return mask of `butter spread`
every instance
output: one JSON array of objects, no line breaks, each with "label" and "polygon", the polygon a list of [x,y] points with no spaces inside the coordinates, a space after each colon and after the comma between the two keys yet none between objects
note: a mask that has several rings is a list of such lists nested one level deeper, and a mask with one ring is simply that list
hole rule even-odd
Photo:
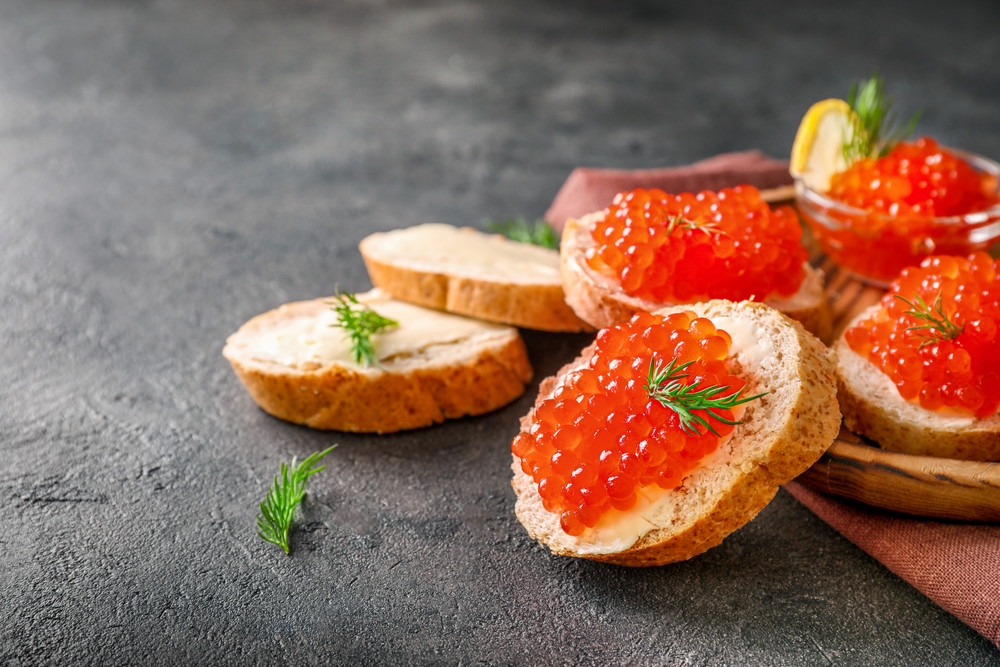
[{"label": "butter spread", "polygon": [[726,316],[712,316],[712,321],[718,329],[722,329],[730,335],[732,342],[731,353],[735,352],[735,356],[742,368],[755,368],[760,366],[764,360],[775,355],[773,344],[769,338],[762,336],[755,322]]},{"label": "butter spread", "polygon": [[388,251],[399,256],[406,265],[437,272],[446,265],[450,274],[480,277],[490,276],[505,282],[534,282],[539,281],[561,283],[558,251],[531,244],[507,241],[498,236],[438,223],[430,223],[394,232],[383,241]]},{"label": "butter spread", "polygon": [[[311,370],[332,364],[356,365],[350,351],[350,342],[345,336],[345,330],[337,326],[337,314],[331,309],[323,309],[320,313],[288,318],[270,330],[269,335],[256,337],[252,354],[257,361],[273,362],[292,368]],[[381,315],[399,322],[399,326],[384,330],[373,336],[372,341],[379,359],[384,361],[398,355],[411,355],[433,345],[452,343],[484,331],[503,331],[505,327],[419,307],[387,298],[368,300],[368,305]]]}]

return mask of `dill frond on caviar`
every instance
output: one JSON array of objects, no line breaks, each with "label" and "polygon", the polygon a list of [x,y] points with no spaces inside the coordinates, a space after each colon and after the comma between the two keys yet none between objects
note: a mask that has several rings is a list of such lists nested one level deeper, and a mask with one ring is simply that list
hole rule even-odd
[{"label": "dill frond on caviar", "polygon": [[848,165],[862,158],[875,158],[885,156],[895,145],[909,136],[914,130],[920,114],[914,114],[902,129],[895,128],[896,118],[892,108],[894,100],[885,93],[883,80],[876,73],[866,81],[852,84],[847,101],[854,113],[852,117],[853,131],[849,139],[845,140],[843,147],[844,157]]},{"label": "dill frond on caviar", "polygon": [[727,419],[713,410],[729,409],[764,396],[764,393],[740,398],[742,389],[725,396],[719,396],[730,388],[724,385],[713,385],[698,390],[694,383],[685,384],[681,381],[690,375],[683,372],[694,362],[691,361],[677,365],[677,358],[664,365],[650,361],[646,390],[650,398],[657,400],[665,407],[672,409],[680,417],[681,428],[686,434],[699,435],[698,426],[703,427],[714,434],[719,435],[708,421],[692,411],[704,410],[710,413],[713,418],[725,424],[734,425],[740,422]]},{"label": "dill frond on caviar", "polygon": [[938,342],[955,339],[964,332],[964,323],[953,322],[944,311],[940,291],[932,306],[928,306],[918,293],[911,301],[897,294],[893,295],[908,305],[911,309],[904,312],[917,318],[922,324],[909,327],[905,330],[913,333],[923,340],[918,350]]}]

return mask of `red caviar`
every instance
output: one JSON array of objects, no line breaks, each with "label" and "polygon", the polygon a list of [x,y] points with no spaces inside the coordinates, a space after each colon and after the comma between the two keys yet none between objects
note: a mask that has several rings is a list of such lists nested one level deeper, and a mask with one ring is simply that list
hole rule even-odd
[{"label": "red caviar", "polygon": [[640,488],[652,486],[673,490],[734,427],[717,419],[733,420],[732,409],[695,410],[718,434],[702,427],[693,432],[682,430],[678,413],[647,394],[646,383],[650,363],[694,362],[683,371],[689,375],[681,382],[702,388],[717,385],[728,387],[725,396],[742,391],[746,382],[728,372],[725,362],[731,345],[730,336],[707,319],[686,311],[665,316],[644,312],[634,315],[630,321],[600,330],[590,363],[567,374],[558,388],[535,408],[531,429],[514,437],[511,450],[520,459],[522,470],[534,479],[546,511],[559,514],[562,530],[571,535],[579,535],[612,509],[627,510],[635,505]]},{"label": "red caviar", "polygon": [[899,142],[886,156],[876,159],[859,159],[843,172],[833,175],[828,195],[855,208],[887,213],[896,217],[896,225],[905,225],[914,218],[954,216],[984,210],[998,203],[997,184],[994,179],[978,172],[967,162],[944,149],[932,138],[924,137],[912,142]]},{"label": "red caviar", "polygon": [[935,140],[925,137],[912,142],[901,142],[882,158],[857,160],[843,172],[833,175],[827,203],[808,196],[799,198],[800,210],[828,256],[847,270],[880,283],[887,284],[905,267],[915,265],[928,255],[962,255],[986,248],[995,241],[1000,220],[1000,197],[996,175],[976,168],[960,156],[939,146]]},{"label": "red caviar", "polygon": [[771,295],[789,296],[798,291],[803,278],[807,254],[801,243],[801,230],[794,209],[786,206],[772,210],[761,198],[758,190],[750,186],[739,186],[715,192],[670,194],[658,189],[638,189],[618,194],[603,219],[595,222],[590,231],[596,245],[587,250],[586,260],[594,270],[618,277],[625,293],[659,302],[689,302],[704,298],[723,298],[733,300],[764,299]]},{"label": "red caviar", "polygon": [[994,260],[983,251],[966,256],[930,256],[918,266],[904,269],[882,300],[880,311],[845,332],[846,341],[855,352],[867,358],[892,380],[902,397],[928,410],[948,409],[982,418],[997,413],[1000,401],[1000,260]]}]

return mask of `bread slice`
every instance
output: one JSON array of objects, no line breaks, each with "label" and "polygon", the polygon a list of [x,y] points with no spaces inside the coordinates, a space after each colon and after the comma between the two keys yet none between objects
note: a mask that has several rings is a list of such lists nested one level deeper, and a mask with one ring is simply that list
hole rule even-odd
[{"label": "bread slice", "polygon": [[[512,484],[517,496],[515,513],[530,535],[558,554],[633,566],[657,565],[687,559],[720,543],[722,539],[754,517],[776,494],[778,487],[808,469],[833,442],[842,423],[836,400],[835,355],[797,322],[762,303],[717,301],[662,309],[663,314],[687,309],[709,318],[732,335],[733,345],[729,365],[748,380],[747,395],[768,392],[761,398],[747,403],[745,413],[729,438],[684,479],[681,486],[662,495],[641,514],[648,522],[637,532],[635,541],[596,548],[586,542],[587,533],[577,539],[562,532],[557,515],[545,510],[533,480],[522,471],[518,457],[514,456]],[[531,413],[522,419],[521,431],[530,430],[537,405],[557,388],[563,376],[580,365],[587,363],[595,347],[586,348],[579,359],[541,383],[540,394]]]},{"label": "bread slice", "polygon": [[[834,346],[838,356],[837,374],[840,404],[846,426],[852,431],[876,442],[884,449],[913,454],[976,461],[1000,461],[1000,411],[986,418],[980,418],[924,409],[917,404],[902,398],[890,378],[864,357],[853,351],[841,334]],[[848,329],[880,309],[881,305],[874,305],[861,313],[849,324]]]},{"label": "bread slice", "polygon": [[363,366],[353,362],[342,328],[333,326],[337,320],[326,298],[290,303],[249,320],[227,339],[223,354],[260,408],[278,418],[319,429],[385,433],[426,426],[451,418],[481,414],[498,408],[523,395],[532,373],[523,341],[515,328],[442,313],[398,301],[377,289],[356,297],[381,315],[399,321],[399,326],[374,335],[372,340],[381,366]]},{"label": "bread slice", "polygon": [[[600,328],[623,322],[639,311],[653,311],[673,304],[655,302],[631,296],[623,291],[617,279],[605,275],[589,267],[585,258],[586,250],[596,245],[590,233],[591,225],[606,214],[602,211],[587,215],[578,220],[569,219],[563,231],[561,246],[561,274],[567,302],[580,318],[596,327]],[[824,341],[828,341],[831,335],[832,317],[824,291],[824,280],[822,271],[807,264],[805,277],[798,293],[787,298],[773,297],[766,299],[765,303],[801,322],[805,328]]]},{"label": "bread slice", "polygon": [[590,331],[592,327],[580,319],[565,302],[559,267],[559,252],[539,246],[511,241],[499,235],[483,233],[474,229],[432,223],[368,236],[360,244],[359,248],[373,284],[401,300],[428,307],[519,327],[549,331]]}]

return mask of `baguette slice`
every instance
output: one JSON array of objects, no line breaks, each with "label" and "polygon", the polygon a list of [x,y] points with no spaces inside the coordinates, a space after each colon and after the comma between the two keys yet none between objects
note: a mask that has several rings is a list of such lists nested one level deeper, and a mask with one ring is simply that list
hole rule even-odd
[{"label": "baguette slice", "polygon": [[442,224],[432,223],[368,236],[360,243],[359,248],[373,284],[401,300],[428,307],[519,327],[549,331],[590,331],[592,327],[580,319],[565,302],[559,267],[559,252],[538,246],[511,241],[499,235]]},{"label": "baguette slice", "polygon": [[[765,396],[748,403],[741,420],[727,440],[684,479],[680,487],[665,492],[640,514],[646,519],[634,542],[605,543],[597,548],[587,542],[587,533],[577,539],[562,532],[557,515],[545,510],[533,479],[523,472],[516,455],[513,462],[516,514],[531,536],[558,554],[633,566],[657,565],[688,559],[720,543],[722,539],[754,517],[776,494],[778,487],[808,469],[835,440],[841,421],[836,399],[835,355],[797,322],[761,303],[716,301],[662,309],[663,314],[689,309],[711,320],[731,334],[733,343],[729,365],[748,380],[746,395],[767,392]],[[542,382],[535,408],[558,387],[565,374],[587,362],[594,351],[593,344],[575,361]],[[521,422],[522,432],[532,428],[534,409]]]},{"label": "baguette slice", "polygon": [[[891,379],[864,357],[853,351],[841,334],[834,346],[838,356],[837,372],[840,403],[846,426],[851,430],[876,442],[884,449],[912,454],[976,461],[1000,461],[1000,411],[986,418],[979,418],[929,411],[901,397]],[[875,312],[882,306],[874,305],[861,313],[849,324],[848,329]]]},{"label": "baguette slice", "polygon": [[381,366],[366,367],[353,362],[342,328],[332,326],[338,321],[326,298],[290,303],[251,319],[227,340],[223,354],[260,408],[278,418],[319,429],[385,433],[426,426],[451,418],[481,414],[498,408],[523,395],[532,373],[524,344],[517,329],[426,309],[395,300],[377,289],[357,296],[359,302],[367,305],[381,315],[398,321],[400,325],[372,337]]},{"label": "baguette slice", "polygon": [[[631,296],[624,292],[617,280],[593,270],[586,262],[585,255],[588,248],[595,246],[590,230],[592,223],[605,215],[601,210],[577,220],[569,219],[563,231],[561,246],[561,273],[567,302],[580,318],[596,327],[601,328],[625,321],[638,311],[653,311],[673,304],[655,302]],[[824,292],[823,272],[807,264],[805,277],[798,293],[787,298],[773,297],[766,299],[765,303],[801,322],[806,329],[824,341],[830,340],[832,317]]]}]

